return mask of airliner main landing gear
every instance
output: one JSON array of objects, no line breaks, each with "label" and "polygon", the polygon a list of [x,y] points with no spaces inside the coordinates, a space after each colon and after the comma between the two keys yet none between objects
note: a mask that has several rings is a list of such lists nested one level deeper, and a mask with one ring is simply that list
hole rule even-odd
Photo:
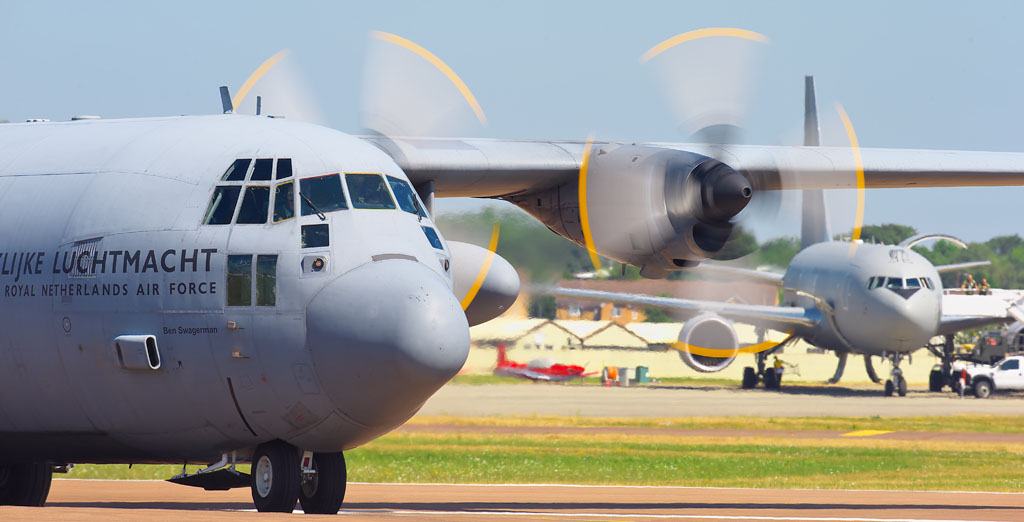
[{"label": "airliner main landing gear", "polygon": [[899,366],[904,354],[889,354],[882,356],[887,356],[890,360],[893,366],[890,379],[885,382],[884,388],[885,396],[890,397],[895,393],[902,397],[906,396],[907,392],[907,383]]},{"label": "airliner main landing gear", "polygon": [[345,496],[347,474],[343,453],[319,453],[305,452],[301,458],[296,447],[283,441],[277,440],[259,445],[253,457],[251,477],[251,491],[258,512],[292,512],[298,501],[306,514],[337,514]]},{"label": "airliner main landing gear", "polygon": [[770,350],[759,352],[755,354],[757,367],[756,371],[753,367],[745,367],[743,375],[741,387],[744,389],[752,389],[756,387],[759,381],[764,383],[765,389],[770,390],[777,390],[781,388],[781,377],[774,368],[767,368],[766,362],[768,357],[786,344],[788,340],[780,344]]}]

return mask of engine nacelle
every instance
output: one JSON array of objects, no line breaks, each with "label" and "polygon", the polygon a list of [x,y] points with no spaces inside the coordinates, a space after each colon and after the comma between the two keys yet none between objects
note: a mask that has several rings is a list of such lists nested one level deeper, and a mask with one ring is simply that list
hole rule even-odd
[{"label": "engine nacelle", "polygon": [[739,349],[738,337],[732,322],[720,316],[713,314],[702,314],[688,320],[680,332],[679,339],[680,358],[690,367],[699,372],[710,373],[721,371],[730,365],[737,356]]},{"label": "engine nacelle", "polygon": [[[664,277],[668,272],[694,266],[713,256],[723,248],[732,230],[730,220],[746,206],[752,195],[751,185],[744,176],[724,163],[695,153],[645,146],[609,144],[592,153],[588,168],[586,187],[587,214],[595,250],[600,254],[620,262],[639,266],[644,277]],[[579,184],[575,182],[541,192],[506,197],[512,202],[546,224],[553,231],[585,247],[581,221]]]},{"label": "engine nacelle", "polygon": [[[517,273],[510,263],[500,256],[493,254],[486,249],[472,244],[455,241],[447,241],[451,255],[451,265],[453,277],[453,291],[458,299],[468,303],[465,313],[470,326],[477,325],[497,317],[506,311],[515,301],[519,295],[520,281]],[[467,301],[467,296],[474,288],[481,276],[483,277],[476,289],[473,298]],[[493,257],[489,265],[485,267],[486,261],[489,255]]]}]

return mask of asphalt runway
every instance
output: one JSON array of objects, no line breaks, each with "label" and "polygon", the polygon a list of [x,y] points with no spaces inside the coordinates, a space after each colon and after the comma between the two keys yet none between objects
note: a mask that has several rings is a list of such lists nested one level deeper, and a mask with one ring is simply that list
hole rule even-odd
[{"label": "asphalt runway", "polygon": [[737,387],[671,386],[604,387],[573,384],[525,383],[519,384],[469,385],[450,384],[442,388],[425,405],[419,414],[426,415],[481,416],[494,415],[616,417],[652,417],[759,416],[763,417],[874,416],[934,416],[964,414],[996,414],[1019,415],[1024,411],[1024,393],[998,393],[987,399],[977,399],[971,396],[961,399],[949,392],[929,392],[925,389],[912,389],[906,397],[883,397],[881,387],[859,387],[784,385],[781,391],[767,391],[761,388],[744,390]]},{"label": "asphalt runway", "polygon": [[[744,520],[848,522],[1024,521],[1024,494],[941,492],[810,490],[545,485],[350,484],[341,516],[350,521],[403,520],[445,521],[508,520],[571,520],[575,521],[658,520],[727,521]],[[295,520],[296,514],[254,514],[248,489],[238,489],[225,492],[209,492],[157,481],[117,481],[55,480],[46,508],[0,507],[0,521],[69,520],[76,521],[137,520]],[[301,520],[316,520],[327,516],[301,516]]]}]

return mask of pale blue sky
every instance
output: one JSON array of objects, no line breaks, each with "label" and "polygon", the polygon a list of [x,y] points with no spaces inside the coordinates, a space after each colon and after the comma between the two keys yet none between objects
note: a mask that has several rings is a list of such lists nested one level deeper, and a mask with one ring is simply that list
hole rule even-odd
[{"label": "pale blue sky", "polygon": [[[1024,32],[1019,31],[1024,5],[1014,2],[563,2],[548,1],[482,2],[20,2],[0,0],[0,117],[16,121],[31,117],[66,119],[75,114],[126,117],[220,112],[217,85],[226,84],[234,91],[263,60],[282,48],[291,49],[331,127],[355,132],[368,31],[376,29],[398,34],[426,47],[450,65],[473,90],[487,114],[490,125],[475,134],[503,138],[579,139],[594,131],[600,140],[683,140],[638,57],[645,49],[675,34],[702,27],[730,26],[759,31],[772,39],[762,56],[746,122],[748,142],[795,144],[800,140],[803,74],[816,75],[825,144],[846,143],[831,103],[841,101],[852,118],[863,147],[879,147],[1023,151]],[[1020,209],[1024,188],[870,191],[867,197],[866,221],[909,223],[924,232],[946,232],[972,240],[1024,232]],[[834,229],[849,228],[853,197],[832,196]],[[774,230],[797,232],[792,216],[782,216]],[[472,205],[446,200],[440,209],[464,209]]]}]

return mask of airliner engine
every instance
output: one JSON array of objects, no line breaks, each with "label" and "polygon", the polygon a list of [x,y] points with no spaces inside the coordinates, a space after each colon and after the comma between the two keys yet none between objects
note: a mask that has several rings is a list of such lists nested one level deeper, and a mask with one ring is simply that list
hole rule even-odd
[{"label": "airliner engine", "polygon": [[722,250],[733,228],[732,220],[750,201],[753,191],[750,183],[743,175],[720,161],[694,153],[644,146],[610,144],[601,147],[591,154],[586,179],[586,208],[581,208],[579,183],[574,182],[541,192],[506,197],[511,201],[544,223],[555,232],[585,247],[580,213],[587,214],[595,252],[617,261],[641,267],[642,276],[653,278],[664,277],[668,272],[694,266]]},{"label": "airliner engine", "polygon": [[738,338],[732,322],[716,314],[702,314],[687,321],[681,331],[679,337],[680,358],[690,367],[699,372],[710,373],[721,371],[731,364],[738,354],[739,347]]}]

